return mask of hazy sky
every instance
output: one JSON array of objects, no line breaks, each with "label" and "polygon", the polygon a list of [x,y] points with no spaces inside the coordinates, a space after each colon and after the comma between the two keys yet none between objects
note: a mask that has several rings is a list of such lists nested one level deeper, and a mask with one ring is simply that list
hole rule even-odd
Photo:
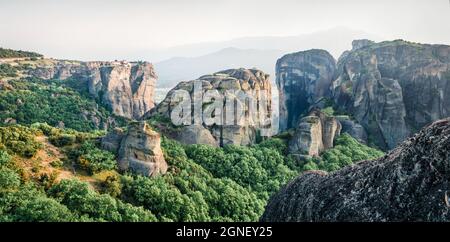
[{"label": "hazy sky", "polygon": [[363,31],[388,39],[401,38],[418,42],[450,44],[450,0],[444,0],[316,0],[312,1],[292,0],[118,0],[0,0],[0,46],[9,48],[34,50],[58,58],[101,58],[102,51],[114,51],[121,53],[164,48],[172,46],[209,41],[218,41],[250,36],[286,36],[312,32],[340,26]]}]

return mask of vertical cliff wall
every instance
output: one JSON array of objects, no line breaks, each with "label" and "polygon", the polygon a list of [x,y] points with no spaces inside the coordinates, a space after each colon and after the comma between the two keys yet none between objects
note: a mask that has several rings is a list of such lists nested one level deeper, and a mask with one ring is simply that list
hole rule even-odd
[{"label": "vertical cliff wall", "polygon": [[324,97],[329,97],[331,92],[330,88],[335,72],[336,66],[334,58],[325,50],[313,50],[303,51],[286,55],[278,60],[276,66],[276,82],[278,87],[279,93],[280,130],[285,130],[296,126],[301,115],[307,115],[311,106],[316,104],[321,101]]},{"label": "vertical cliff wall", "polygon": [[154,105],[154,93],[157,77],[152,64],[145,62],[140,62],[132,63],[123,61],[109,62],[73,62],[52,60],[46,65],[30,70],[31,75],[44,79],[57,79],[64,80],[68,78],[73,78],[80,82],[80,86],[84,85],[92,96],[99,99],[116,115],[132,119],[139,119],[143,114],[151,109]]},{"label": "vertical cliff wall", "polygon": [[421,44],[399,40],[377,43],[367,40],[357,40],[353,43],[353,49],[343,53],[336,66],[333,59],[326,51],[314,50],[295,53],[287,55],[277,61],[277,83],[280,93],[280,130],[296,127],[300,118],[308,114],[311,109],[315,107],[321,108],[325,102],[330,102],[338,112],[348,114],[351,119],[341,120],[345,125],[343,130],[351,134],[361,141],[367,141],[385,150],[393,148],[400,142],[419,129],[435,120],[450,116],[450,46]]}]

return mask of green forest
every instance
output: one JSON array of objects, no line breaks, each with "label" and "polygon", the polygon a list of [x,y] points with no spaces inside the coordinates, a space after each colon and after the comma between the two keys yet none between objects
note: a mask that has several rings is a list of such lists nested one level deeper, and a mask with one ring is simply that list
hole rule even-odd
[{"label": "green forest", "polygon": [[[11,79],[1,86],[0,101],[0,135],[0,221],[209,221],[259,221],[270,196],[303,172],[310,170],[320,170],[332,172],[358,161],[382,156],[383,152],[360,143],[345,132],[336,139],[334,147],[325,151],[319,156],[300,161],[288,153],[288,136],[281,134],[248,146],[227,145],[220,147],[196,144],[185,145],[165,135],[161,137],[162,152],[169,168],[166,174],[155,177],[148,177],[120,171],[117,164],[118,153],[102,149],[99,140],[113,128],[106,125],[109,119],[113,118],[116,126],[126,130],[129,120],[116,116],[98,100],[88,95],[87,90],[74,79],[58,80],[44,80],[32,77]],[[146,121],[156,131],[161,124],[167,125],[167,119],[155,117]],[[14,67],[2,65],[2,76],[14,77]],[[3,50],[4,55],[15,55]],[[27,54],[20,52],[14,56]]]},{"label": "green forest", "polygon": [[[339,145],[325,153],[320,159],[312,160],[305,164],[297,164],[292,157],[286,154],[286,142],[278,138],[269,139],[250,147],[229,145],[222,148],[216,148],[205,145],[183,145],[174,140],[163,138],[162,145],[165,158],[169,165],[169,170],[167,174],[153,178],[118,172],[116,162],[116,154],[101,149],[97,141],[103,132],[84,132],[55,128],[43,123],[36,123],[29,126],[11,125],[0,128],[0,183],[2,187],[0,193],[0,221],[257,221],[261,215],[270,195],[303,171],[313,169],[334,170],[358,160],[372,158],[382,155],[381,152],[357,143],[354,139],[345,134],[338,139]],[[64,160],[54,160],[51,164],[57,174],[59,168],[70,167],[86,177],[95,177],[95,183],[83,181],[75,177],[55,182],[56,173],[40,173],[40,167],[35,154],[44,147],[34,139],[42,134],[48,136],[51,143],[60,148],[67,156]],[[31,162],[31,169],[22,164],[25,158]]]}]

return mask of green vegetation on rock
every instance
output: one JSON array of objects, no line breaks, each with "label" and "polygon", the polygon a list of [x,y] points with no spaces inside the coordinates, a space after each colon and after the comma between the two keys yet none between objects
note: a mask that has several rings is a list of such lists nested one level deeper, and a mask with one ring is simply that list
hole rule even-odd
[{"label": "green vegetation on rock", "polygon": [[[0,121],[9,119],[21,124],[30,124],[38,122],[45,122],[52,126],[64,125],[64,127],[74,129],[80,131],[90,131],[102,128],[103,124],[107,123],[108,117],[112,116],[109,111],[96,103],[95,100],[87,98],[71,88],[58,84],[47,85],[40,80],[35,78],[25,79],[10,81],[9,82],[13,88],[12,90],[2,90],[0,93]],[[123,119],[115,117],[119,124],[124,123]]]},{"label": "green vegetation on rock", "polygon": [[344,133],[337,138],[336,142],[334,147],[330,149],[325,151],[320,157],[309,158],[305,163],[299,166],[299,170],[321,170],[330,172],[338,170],[343,167],[354,163],[358,161],[375,159],[380,157],[384,155],[382,151],[372,148],[360,143],[355,139],[348,134]]},{"label": "green vegetation on rock", "polygon": [[10,65],[8,64],[0,64],[0,78],[7,77],[15,77],[19,76],[17,74],[18,68]]},{"label": "green vegetation on rock", "polygon": [[0,48],[0,58],[16,58],[37,57],[42,57],[42,55],[37,53],[33,52],[18,50],[14,50],[10,49]]}]

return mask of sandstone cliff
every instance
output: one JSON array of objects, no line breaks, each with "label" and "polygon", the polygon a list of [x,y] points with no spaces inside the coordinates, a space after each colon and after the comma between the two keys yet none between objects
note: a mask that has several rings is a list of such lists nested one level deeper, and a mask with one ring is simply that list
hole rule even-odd
[{"label": "sandstone cliff", "polygon": [[[187,105],[188,113],[192,118],[188,118],[189,120],[188,124],[184,124],[182,130],[174,134],[173,138],[188,144],[197,143],[213,145],[223,145],[227,144],[246,145],[256,142],[257,134],[261,129],[266,127],[265,118],[270,118],[272,109],[271,96],[271,86],[268,75],[259,70],[253,69],[232,69],[218,72],[211,75],[206,75],[192,81],[181,82],[167,94],[166,98],[150,112],[145,115],[144,118],[149,118],[157,116],[162,116],[170,119],[175,107],[181,103],[186,101],[174,98],[174,94],[178,91],[182,90],[186,91]],[[202,119],[202,115],[206,112],[214,113],[214,117],[222,123],[209,124]],[[238,115],[236,113],[239,109],[243,111],[243,116],[241,120],[237,120]],[[214,98],[206,98],[207,94],[215,93]],[[191,109],[194,103],[202,110]],[[245,98],[241,99],[237,93],[244,94]],[[195,92],[196,86],[200,88],[200,93]],[[232,120],[232,123],[226,121],[229,116]],[[250,100],[255,101],[254,105],[250,105]]]},{"label": "sandstone cliff", "polygon": [[294,155],[299,154],[299,155],[318,156],[323,151],[327,149],[332,148],[335,137],[339,136],[342,128],[340,122],[335,117],[327,116],[323,113],[317,110],[313,110],[308,116],[301,118],[293,136],[289,141],[289,153]]},{"label": "sandstone cliff", "polygon": [[[147,176],[154,176],[166,173],[168,166],[164,158],[160,145],[160,135],[156,132],[150,129],[145,122],[132,122],[128,127],[127,133],[123,135],[123,137],[120,142],[120,147],[118,153],[118,162],[120,170],[130,170],[136,173]],[[110,148],[114,149],[114,142],[119,139],[111,139],[114,140]],[[104,139],[103,146],[107,144]],[[120,135],[120,132],[113,135]]]},{"label": "sandstone cliff", "polygon": [[53,60],[47,60],[45,64],[29,70],[29,74],[36,77],[44,79],[57,79],[64,80],[68,78],[73,78],[80,82],[80,86],[84,86],[89,92],[89,94],[98,99],[109,108],[116,115],[132,119],[139,119],[143,114],[151,109],[154,105],[153,99],[157,76],[154,71],[152,64],[144,62],[129,63],[124,61],[118,62],[84,62]]},{"label": "sandstone cliff", "polygon": [[329,174],[319,171],[311,171],[305,173],[287,185],[271,198],[261,219],[263,221],[450,221],[449,183],[450,179],[450,119],[437,121],[425,128],[380,159],[372,161],[363,161]]}]

